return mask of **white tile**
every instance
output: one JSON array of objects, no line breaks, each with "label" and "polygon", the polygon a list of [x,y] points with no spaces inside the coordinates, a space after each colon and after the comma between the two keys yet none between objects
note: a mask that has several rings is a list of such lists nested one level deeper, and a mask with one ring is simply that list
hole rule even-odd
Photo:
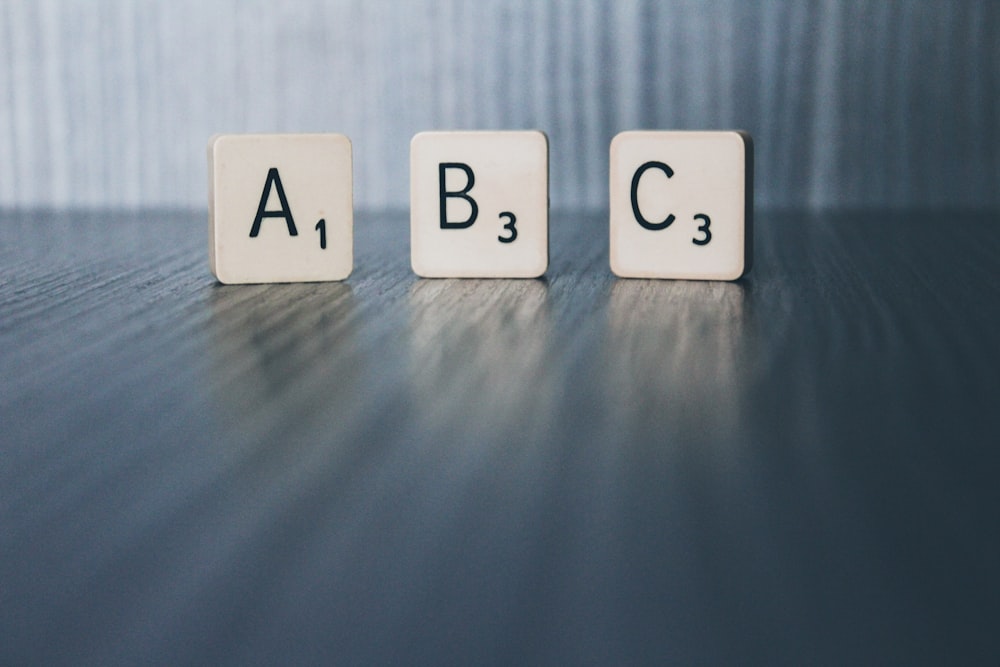
[{"label": "white tile", "polygon": [[753,150],[750,135],[736,131],[628,131],[613,137],[610,152],[610,262],[612,271],[619,277],[721,280],[735,280],[749,272],[752,262],[752,228]]},{"label": "white tile", "polygon": [[545,134],[535,131],[477,131],[473,132],[422,132],[411,140],[411,262],[414,272],[423,277],[512,277],[531,278],[543,275],[548,266],[548,143]]},{"label": "white tile", "polygon": [[351,272],[353,265],[352,149],[348,137],[338,134],[215,135],[208,144],[209,182],[209,254],[212,273],[222,283],[261,283],[344,280]]}]

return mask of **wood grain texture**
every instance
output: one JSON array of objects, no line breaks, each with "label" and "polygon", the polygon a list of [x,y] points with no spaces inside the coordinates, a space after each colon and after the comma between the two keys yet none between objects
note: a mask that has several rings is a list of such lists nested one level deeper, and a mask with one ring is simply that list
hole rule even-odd
[{"label": "wood grain texture", "polygon": [[262,2],[180,0],[164,3],[123,0],[2,0],[0,12],[0,206],[205,206],[204,145],[213,132],[346,132],[355,142],[357,203],[372,210],[407,206],[409,139],[418,131],[436,129],[543,129],[551,138],[553,203],[567,209],[605,206],[608,147],[612,135],[626,129],[746,129],[758,141],[758,201],[765,206],[999,207],[1000,179],[1000,5],[992,0],[792,0],[679,2],[587,0],[492,0],[469,3],[452,0],[387,0]]},{"label": "wood grain texture", "polygon": [[132,213],[2,213],[0,221],[0,664],[495,663],[993,664],[1000,655],[998,485],[1000,290],[995,279],[1000,237],[995,214],[899,213],[807,214],[758,211],[755,272],[739,284],[614,280],[608,269],[605,215],[557,213],[552,220],[552,266],[544,280],[419,280],[409,271],[406,214],[359,214],[356,270],[347,283],[225,287],[214,283],[207,269],[204,213],[149,211]]}]

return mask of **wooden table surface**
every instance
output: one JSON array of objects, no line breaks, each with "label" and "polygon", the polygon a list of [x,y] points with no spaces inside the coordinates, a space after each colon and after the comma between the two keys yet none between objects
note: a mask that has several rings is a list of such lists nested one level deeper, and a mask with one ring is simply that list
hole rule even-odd
[{"label": "wooden table surface", "polygon": [[0,213],[0,664],[43,664],[998,664],[1000,641],[1000,215],[934,211],[833,213],[757,212],[756,265],[748,280],[732,284],[614,279],[608,268],[606,214],[553,214],[550,270],[544,280],[420,280],[409,271],[407,213],[360,214],[356,221],[356,271],[345,284],[218,286],[208,272],[204,212],[8,212]]}]

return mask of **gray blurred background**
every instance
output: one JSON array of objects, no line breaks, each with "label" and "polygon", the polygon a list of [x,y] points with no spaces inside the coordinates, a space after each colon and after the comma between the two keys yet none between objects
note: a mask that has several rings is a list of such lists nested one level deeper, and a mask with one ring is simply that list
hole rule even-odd
[{"label": "gray blurred background", "polygon": [[344,132],[354,142],[356,206],[371,209],[407,207],[409,137],[425,129],[539,128],[550,135],[552,205],[561,208],[598,207],[607,203],[607,151],[612,135],[628,128],[743,128],[754,134],[757,148],[757,202],[765,207],[997,207],[1000,203],[1000,110],[1000,3],[994,0],[660,1],[415,0],[309,1],[0,0],[0,207],[206,207],[205,141],[215,132]]}]

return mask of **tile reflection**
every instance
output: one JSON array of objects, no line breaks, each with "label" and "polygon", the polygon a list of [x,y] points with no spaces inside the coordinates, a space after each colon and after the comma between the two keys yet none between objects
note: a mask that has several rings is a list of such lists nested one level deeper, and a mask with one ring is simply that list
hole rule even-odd
[{"label": "tile reflection", "polygon": [[355,389],[363,365],[355,334],[355,306],[351,287],[343,282],[226,287],[217,285],[211,292],[210,345],[212,361],[211,381],[220,413],[232,418],[262,425],[275,422],[288,433],[305,427],[307,421],[325,414],[349,412],[357,398]]},{"label": "tile reflection", "polygon": [[414,284],[409,295],[410,317],[410,373],[414,399],[432,427],[457,435],[461,433],[523,435],[533,432],[547,416],[555,394],[554,379],[543,371],[545,356],[551,342],[551,321],[546,283],[534,280],[503,281],[489,280],[423,280]]},{"label": "tile reflection", "polygon": [[621,280],[614,284],[609,297],[606,348],[609,402],[620,429],[639,437],[673,435],[685,440],[715,439],[735,435],[745,397],[750,389],[754,348],[759,339],[750,311],[750,290],[742,284],[709,282]]}]

